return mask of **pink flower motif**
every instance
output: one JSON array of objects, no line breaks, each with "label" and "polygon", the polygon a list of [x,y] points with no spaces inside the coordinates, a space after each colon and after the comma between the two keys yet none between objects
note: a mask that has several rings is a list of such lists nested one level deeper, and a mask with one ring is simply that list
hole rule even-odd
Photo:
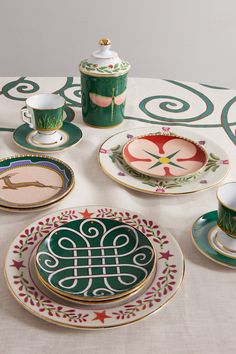
[{"label": "pink flower motif", "polygon": [[236,216],[232,216],[232,218],[235,222],[236,220]]},{"label": "pink flower motif", "polygon": [[107,66],[110,68],[113,68],[113,65],[111,64]]},{"label": "pink flower motif", "polygon": [[222,164],[229,164],[229,160],[219,160],[219,163]]},{"label": "pink flower motif", "polygon": [[163,132],[169,132],[170,131],[170,127],[162,127]]},{"label": "pink flower motif", "polygon": [[102,153],[107,154],[105,153],[110,153],[111,151],[112,150],[103,149],[105,148],[100,148],[99,152]]},{"label": "pink flower motif", "polygon": [[125,173],[121,172],[119,172],[118,175],[121,176],[125,176]]},{"label": "pink flower motif", "polygon": [[127,138],[130,139],[134,138],[133,137],[133,135],[129,134],[127,134]]},{"label": "pink flower motif", "polygon": [[205,145],[206,141],[204,140],[202,140],[198,142],[200,145]]},{"label": "pink flower motif", "polygon": [[156,192],[161,193],[165,193],[165,189],[163,188],[158,188],[157,187]]}]

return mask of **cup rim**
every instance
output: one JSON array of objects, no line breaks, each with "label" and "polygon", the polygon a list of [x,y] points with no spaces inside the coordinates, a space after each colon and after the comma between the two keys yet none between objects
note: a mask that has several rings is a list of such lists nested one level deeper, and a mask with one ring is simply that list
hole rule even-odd
[{"label": "cup rim", "polygon": [[235,184],[236,186],[236,181],[230,181],[232,182],[228,182],[223,184],[219,187],[218,188],[216,194],[216,198],[217,196],[218,202],[219,202],[225,207],[228,209],[232,210],[230,211],[235,211],[236,213],[236,208],[233,208],[226,204],[227,203],[222,202],[222,201],[219,196],[219,190],[223,187],[230,184]]},{"label": "cup rim", "polygon": [[[26,99],[26,105],[31,108],[33,109],[40,110],[45,110],[56,109],[60,108],[64,106],[66,101],[65,98],[58,94],[52,93],[39,93],[35,95],[33,95],[31,96]],[[48,95],[52,97],[58,97],[63,101],[60,105],[60,106],[53,108],[50,107],[46,108],[41,108],[35,107],[29,103],[29,100],[36,97],[41,96],[45,95],[44,96]]]}]

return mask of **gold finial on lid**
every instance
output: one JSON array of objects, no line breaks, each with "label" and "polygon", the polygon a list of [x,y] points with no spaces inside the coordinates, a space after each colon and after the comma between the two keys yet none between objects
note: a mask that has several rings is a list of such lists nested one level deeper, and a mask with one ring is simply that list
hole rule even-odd
[{"label": "gold finial on lid", "polygon": [[99,44],[101,45],[108,46],[106,45],[111,45],[111,43],[110,39],[106,38],[102,38],[99,40]]}]

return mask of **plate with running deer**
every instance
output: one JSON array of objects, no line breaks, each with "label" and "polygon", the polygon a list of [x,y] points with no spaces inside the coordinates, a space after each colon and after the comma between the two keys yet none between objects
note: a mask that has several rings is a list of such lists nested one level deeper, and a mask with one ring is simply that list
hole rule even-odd
[{"label": "plate with running deer", "polygon": [[0,207],[5,207],[19,209],[23,209],[39,207],[54,203],[67,195],[72,189],[74,185],[74,174],[71,168],[61,160],[46,156],[32,155],[19,155],[5,158],[0,161]]}]

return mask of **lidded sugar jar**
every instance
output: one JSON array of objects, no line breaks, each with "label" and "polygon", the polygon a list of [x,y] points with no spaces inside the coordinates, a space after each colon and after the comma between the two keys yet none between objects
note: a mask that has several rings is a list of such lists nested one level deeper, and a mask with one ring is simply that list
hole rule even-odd
[{"label": "lidded sugar jar", "polygon": [[127,78],[130,67],[129,63],[120,59],[117,53],[111,50],[111,41],[106,38],[102,38],[99,42],[99,49],[92,53],[91,57],[82,61],[79,66],[79,69],[81,73],[82,107],[83,120],[89,125],[102,128],[111,127],[119,124],[123,121],[124,117],[125,100],[126,96]]}]

